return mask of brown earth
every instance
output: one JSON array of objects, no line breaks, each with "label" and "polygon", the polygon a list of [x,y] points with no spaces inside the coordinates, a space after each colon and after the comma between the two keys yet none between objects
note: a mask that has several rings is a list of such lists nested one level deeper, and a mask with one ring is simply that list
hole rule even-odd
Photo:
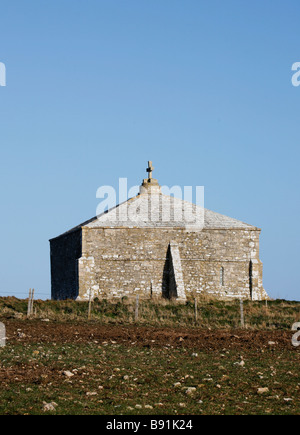
[{"label": "brown earth", "polygon": [[[128,326],[101,324],[94,322],[44,322],[36,320],[26,321],[11,319],[5,321],[7,333],[7,346],[1,350],[0,373],[0,414],[45,414],[44,404],[55,402],[57,406],[50,414],[145,415],[252,414],[299,414],[299,348],[293,347],[291,341],[293,332],[285,330],[259,331],[235,329],[213,330],[194,328],[168,328],[133,325]],[[189,387],[196,388],[195,395],[189,396],[184,390]],[[268,391],[262,397],[258,393],[258,389],[267,387]],[[136,410],[137,403],[144,407]],[[174,387],[179,384],[181,388]]]},{"label": "brown earth", "polygon": [[[19,342],[30,343],[78,343],[99,342],[99,344],[105,341],[109,342],[114,341],[120,344],[134,344],[148,347],[155,346],[166,346],[194,348],[198,350],[213,350],[225,348],[245,349],[252,350],[275,346],[277,350],[290,348],[296,350],[291,343],[292,332],[275,330],[271,331],[231,330],[212,330],[176,328],[166,328],[135,326],[101,325],[93,323],[64,323],[32,321],[14,321],[6,321],[7,339],[9,343]],[[276,344],[268,344],[272,342]]]}]

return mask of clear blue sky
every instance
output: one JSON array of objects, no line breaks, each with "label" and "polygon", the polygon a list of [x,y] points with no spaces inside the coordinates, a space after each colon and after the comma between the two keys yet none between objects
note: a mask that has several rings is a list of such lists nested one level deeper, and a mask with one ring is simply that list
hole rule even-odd
[{"label": "clear blue sky", "polygon": [[261,227],[261,258],[264,264],[264,286],[271,296],[299,300],[299,232],[300,88],[291,86],[292,64],[300,61],[300,0],[64,0],[2,0],[0,6],[0,59],[7,67],[7,87],[0,87],[0,136],[1,152],[0,169],[1,203],[0,295],[26,296],[29,288],[33,286],[41,297],[50,296],[49,239],[95,215],[97,205],[96,190],[101,184],[117,186],[119,177],[128,177],[130,185],[140,184],[148,159],[153,160],[160,183],[170,185],[205,185],[205,207]]}]

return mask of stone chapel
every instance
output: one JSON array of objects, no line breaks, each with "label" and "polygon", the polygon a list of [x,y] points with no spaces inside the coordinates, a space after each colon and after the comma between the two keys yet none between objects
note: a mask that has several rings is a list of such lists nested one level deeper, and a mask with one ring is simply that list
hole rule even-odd
[{"label": "stone chapel", "polygon": [[[52,298],[56,300],[68,299],[85,300],[96,297],[105,299],[139,296],[144,299],[152,297],[174,299],[183,302],[190,298],[204,295],[220,298],[238,298],[260,300],[269,298],[262,283],[262,264],[259,257],[259,239],[261,230],[256,227],[200,207],[169,195],[164,195],[158,182],[152,177],[153,163],[149,161],[147,178],[143,180],[139,194],[125,202],[55,238],[50,240]],[[187,224],[183,216],[186,212],[197,213],[201,218],[196,226]]]}]

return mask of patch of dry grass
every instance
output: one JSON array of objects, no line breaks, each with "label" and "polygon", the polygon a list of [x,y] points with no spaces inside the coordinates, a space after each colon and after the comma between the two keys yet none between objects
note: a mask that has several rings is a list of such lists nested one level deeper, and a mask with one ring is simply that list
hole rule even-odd
[{"label": "patch of dry grass", "polygon": [[[166,300],[140,300],[138,324],[156,326],[202,327],[215,329],[222,328],[240,328],[240,301],[231,301],[213,300],[206,298],[198,299],[197,323],[195,317],[195,306],[193,300],[180,304]],[[300,321],[300,302],[296,302],[280,300],[269,301],[267,308],[265,302],[259,302],[245,301],[244,306],[246,328],[253,329],[283,329],[290,330],[293,323]],[[39,300],[34,302],[34,319],[49,319],[53,321],[81,321],[87,319],[88,307],[88,302],[64,301],[43,301]],[[120,300],[93,300],[91,320],[103,323],[126,324],[135,324],[135,299],[124,298]],[[25,319],[27,314],[27,301],[14,298],[0,298],[0,315],[1,319],[10,318]]]}]

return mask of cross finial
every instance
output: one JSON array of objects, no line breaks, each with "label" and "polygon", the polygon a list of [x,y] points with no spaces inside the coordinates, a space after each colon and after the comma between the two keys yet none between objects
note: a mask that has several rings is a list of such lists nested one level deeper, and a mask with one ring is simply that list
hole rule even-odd
[{"label": "cross finial", "polygon": [[147,173],[148,171],[149,177],[148,177],[151,181],[152,177],[152,173],[154,169],[154,167],[152,165],[152,161],[148,161],[148,168],[146,169]]},{"label": "cross finial", "polygon": [[159,185],[158,180],[152,178],[152,173],[154,169],[153,164],[152,166],[152,161],[148,161],[148,167],[146,170],[148,173],[148,178],[144,179],[141,187],[140,192],[142,194],[150,194],[161,193],[161,189]]}]

